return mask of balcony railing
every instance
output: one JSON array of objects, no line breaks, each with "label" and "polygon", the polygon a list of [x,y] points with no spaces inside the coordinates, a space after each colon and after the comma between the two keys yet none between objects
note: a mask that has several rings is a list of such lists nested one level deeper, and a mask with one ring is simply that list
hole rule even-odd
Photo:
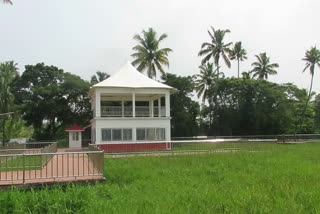
[{"label": "balcony railing", "polygon": [[[123,110],[125,111],[123,113],[122,111],[122,107],[120,106],[101,106],[101,116],[104,117],[132,117],[133,115],[133,111],[131,106],[125,106]],[[150,108],[149,106],[136,106],[135,109],[135,113],[136,117],[151,117]],[[163,105],[161,108],[160,106],[160,111],[161,117],[165,117],[166,115],[165,107]],[[159,115],[158,107],[154,107],[153,110],[154,117],[158,117]]]}]

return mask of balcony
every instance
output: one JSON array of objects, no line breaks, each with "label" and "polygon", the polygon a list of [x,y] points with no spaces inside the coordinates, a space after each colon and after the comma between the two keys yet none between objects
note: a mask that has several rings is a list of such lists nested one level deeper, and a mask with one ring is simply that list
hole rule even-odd
[{"label": "balcony", "polygon": [[[133,110],[132,106],[124,106],[123,108],[120,106],[101,106],[101,116],[104,117],[133,117]],[[135,116],[138,117],[152,117],[151,108],[152,107],[146,106],[136,106],[135,109]],[[166,114],[165,106],[161,106],[160,109],[160,116],[165,118]],[[157,107],[153,107],[153,117],[159,117],[159,108]]]}]

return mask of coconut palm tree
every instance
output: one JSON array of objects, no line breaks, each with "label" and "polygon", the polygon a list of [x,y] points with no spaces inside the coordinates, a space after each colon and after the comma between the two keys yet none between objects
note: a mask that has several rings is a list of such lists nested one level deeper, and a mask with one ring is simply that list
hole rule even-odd
[{"label": "coconut palm tree", "polygon": [[202,59],[201,63],[204,64],[210,60],[212,57],[215,65],[216,65],[217,69],[218,77],[219,75],[219,61],[221,56],[224,60],[225,64],[230,68],[231,64],[227,54],[230,50],[229,47],[232,43],[231,42],[226,44],[224,42],[224,37],[226,33],[230,33],[230,30],[226,29],[227,30],[219,30],[221,29],[215,30],[211,25],[212,33],[208,29],[208,33],[210,37],[211,41],[211,43],[205,42],[201,45],[201,49],[198,54],[198,56],[206,56]]},{"label": "coconut palm tree", "polygon": [[208,91],[210,87],[214,84],[215,79],[219,78],[219,74],[221,76],[223,76],[223,73],[217,73],[218,69],[218,68],[214,70],[213,65],[212,63],[209,63],[199,66],[200,70],[200,74],[195,75],[196,80],[195,83],[195,87],[197,94],[197,95],[199,99],[202,95],[202,101],[205,102],[205,101],[208,97]]},{"label": "coconut palm tree", "polygon": [[306,51],[305,56],[302,60],[306,61],[305,67],[303,70],[303,72],[307,70],[309,67],[309,69],[311,76],[311,81],[308,96],[302,115],[301,120],[300,127],[300,131],[302,126],[306,110],[309,102],[312,95],[313,80],[314,76],[314,72],[316,65],[320,68],[320,50],[317,49],[315,45],[314,47],[311,47],[311,49]]},{"label": "coconut palm tree", "polygon": [[268,79],[268,76],[277,74],[277,71],[274,69],[279,67],[280,66],[276,63],[270,63],[270,57],[267,57],[267,56],[265,52],[254,56],[257,58],[257,62],[252,63],[253,68],[252,71],[254,73],[253,75],[254,79],[256,77],[259,79]]},{"label": "coconut palm tree", "polygon": [[161,72],[162,78],[166,79],[166,73],[161,65],[169,66],[168,54],[173,51],[169,48],[165,48],[159,49],[159,43],[167,38],[167,34],[163,34],[157,39],[157,33],[150,27],[147,32],[143,30],[141,36],[138,34],[134,35],[133,39],[137,41],[139,44],[132,48],[136,52],[131,55],[135,60],[131,63],[135,66],[137,65],[137,70],[141,72],[146,70],[149,78],[155,78],[157,70]]},{"label": "coconut palm tree", "polygon": [[6,4],[11,4],[12,6],[12,1],[10,0],[3,0],[3,3]]},{"label": "coconut palm tree", "polygon": [[252,79],[251,74],[253,72],[249,71],[247,72],[242,72],[242,79]]},{"label": "coconut palm tree", "polygon": [[8,61],[10,62],[5,62],[0,64],[0,89],[1,87],[0,94],[0,113],[5,115],[2,118],[3,125],[2,123],[3,132],[2,135],[3,133],[2,139],[4,145],[5,139],[5,122],[7,118],[6,116],[12,109],[14,96],[11,92],[11,90],[10,86],[15,77],[18,76],[17,68],[17,64],[12,61]]},{"label": "coconut palm tree", "polygon": [[110,77],[110,75],[104,72],[98,71],[97,70],[96,75],[92,75],[91,78],[90,84],[91,83],[93,85],[97,84],[97,83],[101,82],[106,79]]},{"label": "coconut palm tree", "polygon": [[242,45],[241,41],[237,42],[236,42],[234,46],[230,51],[229,56],[230,60],[237,60],[238,68],[238,77],[239,79],[240,71],[240,66],[239,68],[240,61],[245,61],[243,60],[247,59],[247,54],[246,50],[242,47]]}]

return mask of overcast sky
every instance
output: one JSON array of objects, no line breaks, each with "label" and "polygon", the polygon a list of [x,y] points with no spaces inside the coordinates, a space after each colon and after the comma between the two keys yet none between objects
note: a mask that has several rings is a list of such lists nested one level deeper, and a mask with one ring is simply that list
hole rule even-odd
[{"label": "overcast sky", "polygon": [[[14,4],[10,5],[0,4],[0,61],[14,60],[18,65],[22,73],[26,64],[34,64],[40,62],[50,65],[55,65],[67,72],[76,74],[87,80],[98,70],[112,74],[127,61],[131,61],[132,47],[136,44],[132,38],[134,34],[139,33],[144,29],[152,27],[160,34],[167,33],[168,37],[160,46],[172,48],[174,52],[169,55],[170,67],[167,71],[179,75],[192,75],[199,72],[200,59],[197,54],[203,41],[209,41],[207,30],[211,25],[217,29],[230,29],[231,33],[225,37],[225,42],[232,42],[241,41],[248,52],[248,59],[240,65],[242,71],[249,71],[255,55],[265,51],[271,57],[271,61],[279,63],[278,75],[269,78],[277,83],[292,82],[303,88],[309,87],[310,76],[308,72],[302,73],[304,66],[303,58],[306,50],[316,44],[320,49],[320,0],[240,0],[200,0],[196,1],[176,0],[163,0],[159,1],[147,0],[120,0],[116,1],[98,0],[12,0]],[[235,61],[229,70],[222,64],[222,71],[228,76],[237,76],[237,67]],[[314,83],[314,90],[320,93],[320,69],[316,67]]]}]

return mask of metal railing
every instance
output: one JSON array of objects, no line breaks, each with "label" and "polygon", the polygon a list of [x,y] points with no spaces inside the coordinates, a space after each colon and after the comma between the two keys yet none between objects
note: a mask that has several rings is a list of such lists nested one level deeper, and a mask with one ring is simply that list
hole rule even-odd
[{"label": "metal railing", "polygon": [[[101,115],[104,117],[132,117],[133,113],[132,106],[125,106],[124,108],[124,112],[122,112],[122,107],[120,106],[101,106]],[[151,117],[150,108],[149,106],[137,106],[136,105],[135,110],[136,117]],[[161,107],[160,108],[160,113],[161,117],[165,117],[166,114],[164,105]],[[154,113],[154,117],[158,117],[159,114],[158,107],[154,107],[153,111]]]},{"label": "metal railing", "polygon": [[257,135],[253,136],[213,137],[201,136],[189,138],[186,137],[182,138],[175,138],[175,140],[167,141],[157,141],[151,142],[147,141],[143,141],[127,143],[111,142],[107,144],[102,144],[94,145],[104,150],[106,156],[111,155],[145,154],[149,154],[154,155],[155,153],[159,154],[186,153],[213,152],[226,152],[242,150],[251,151],[264,150],[270,150],[278,148],[278,144],[292,144],[308,142],[320,142],[320,134],[306,135]]},{"label": "metal railing", "polygon": [[56,152],[57,148],[55,143],[54,143],[34,153],[27,153],[25,149],[25,152],[17,154],[6,154],[2,153],[0,156],[0,186],[15,183],[36,183],[44,181],[50,182],[51,181],[62,181],[70,179],[74,180],[80,177],[83,179],[95,179],[98,175],[98,178],[103,178],[104,168],[104,158],[103,151],[97,150],[93,151],[73,152]]},{"label": "metal railing", "polygon": [[287,142],[298,141],[296,142],[307,141],[319,141],[320,139],[320,134],[281,134],[279,135],[242,135],[236,136],[238,135],[232,136],[202,136],[182,137],[172,137],[172,140],[186,140],[205,139],[239,139],[242,141],[270,141]]},{"label": "metal railing", "polygon": [[6,143],[5,146],[1,145],[0,146],[0,150],[18,149],[40,149],[52,144],[56,142],[37,142],[23,143],[19,144],[15,143]]}]

